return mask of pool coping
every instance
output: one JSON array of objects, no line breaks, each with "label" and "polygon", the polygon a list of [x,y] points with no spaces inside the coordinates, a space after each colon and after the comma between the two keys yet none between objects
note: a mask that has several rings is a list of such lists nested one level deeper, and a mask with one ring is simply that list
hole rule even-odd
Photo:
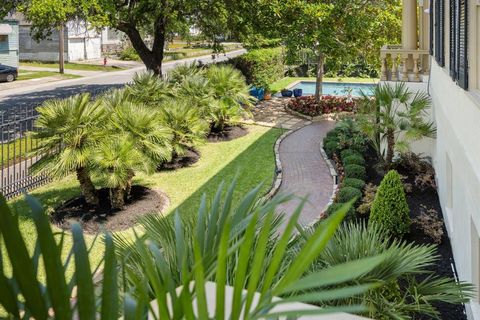
[{"label": "pool coping", "polygon": [[[325,81],[324,84],[348,84],[367,85],[378,85],[379,82],[374,82],[372,81],[371,83],[363,82],[346,82],[340,81],[336,82],[332,81]],[[302,82],[316,83],[316,81],[312,80],[297,80],[284,87],[289,90],[291,89],[295,86]]]}]

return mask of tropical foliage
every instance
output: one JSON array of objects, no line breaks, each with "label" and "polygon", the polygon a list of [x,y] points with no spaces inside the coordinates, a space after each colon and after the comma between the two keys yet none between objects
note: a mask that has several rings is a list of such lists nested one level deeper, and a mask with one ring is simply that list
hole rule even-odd
[{"label": "tropical foliage", "polygon": [[[364,314],[373,319],[411,319],[423,314],[438,319],[439,313],[435,306],[435,302],[444,302],[454,304],[467,303],[472,294],[473,287],[463,282],[457,282],[452,278],[447,278],[430,273],[429,268],[439,260],[435,245],[416,245],[403,241],[390,238],[389,233],[378,224],[369,222],[368,228],[363,222],[350,222],[340,227],[314,264],[310,272],[317,272],[328,266],[336,266],[350,262],[356,259],[381,255],[386,258],[371,271],[356,279],[355,283],[361,283],[380,280],[381,285],[369,291],[344,300],[332,301],[332,304],[354,304],[363,303],[369,307],[369,311]],[[311,237],[313,230],[297,240],[301,243]],[[334,285],[333,288],[339,289],[343,286]]]},{"label": "tropical foliage", "polygon": [[[359,120],[362,131],[369,136],[376,151],[380,158],[384,158],[385,162],[388,167],[392,165],[395,151],[402,152],[408,151],[409,144],[413,141],[426,137],[434,137],[436,130],[433,122],[425,120],[431,103],[430,99],[426,93],[420,92],[413,93],[407,87],[405,83],[399,82],[394,85],[384,84],[377,85],[374,90],[374,98],[370,97],[369,94],[364,93],[363,102],[360,111]],[[386,142],[386,154],[381,146]]]},{"label": "tropical foliage", "polygon": [[[105,234],[105,249],[100,282],[93,281],[99,266],[93,267],[88,260],[88,250],[80,227],[76,223],[72,227],[73,245],[65,263],[60,254],[65,244],[64,234],[58,235],[52,231],[47,217],[38,201],[27,196],[39,241],[32,257],[28,252],[14,215],[10,211],[4,199],[0,196],[0,233],[5,244],[0,248],[0,304],[10,316],[23,319],[45,319],[51,317],[66,319],[116,319],[121,316],[126,319],[143,319],[147,313],[165,319],[205,319],[224,315],[225,308],[229,306],[231,319],[250,319],[309,314],[322,314],[341,311],[359,312],[367,310],[360,304],[340,304],[332,308],[291,310],[275,308],[285,303],[319,301],[337,301],[363,294],[379,285],[375,280],[360,284],[344,285],[370,272],[385,259],[382,255],[357,260],[305,274],[320,253],[324,250],[349,207],[344,207],[314,231],[312,236],[296,247],[297,251],[293,259],[289,259],[289,244],[302,208],[298,208],[281,235],[277,231],[281,220],[275,213],[277,205],[288,199],[283,196],[263,203],[258,201],[258,187],[248,193],[237,206],[231,202],[235,187],[233,183],[223,197],[224,189],[220,187],[210,207],[204,195],[196,221],[183,221],[177,214],[173,220],[150,220],[159,227],[156,239],[136,236],[134,242],[128,244],[129,251],[122,250],[119,256],[115,255],[116,248],[125,244],[124,240],[113,241],[109,234]],[[45,264],[46,281],[42,283],[37,279],[39,263]],[[211,293],[217,299],[216,307],[212,308],[207,304],[207,296]],[[216,281],[215,293],[206,292],[210,280]],[[226,301],[226,285],[230,285],[233,293],[231,301]],[[74,267],[74,275],[70,279],[64,275],[72,263]],[[5,273],[4,263],[12,264],[13,274]],[[344,286],[342,290],[329,290],[332,285]],[[281,301],[276,296],[285,296]]]}]

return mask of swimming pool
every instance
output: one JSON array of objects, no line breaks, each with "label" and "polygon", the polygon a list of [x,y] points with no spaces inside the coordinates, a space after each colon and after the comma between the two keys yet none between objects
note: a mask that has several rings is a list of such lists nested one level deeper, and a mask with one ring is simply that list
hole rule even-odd
[{"label": "swimming pool", "polygon": [[[375,86],[375,83],[345,83],[323,82],[323,95],[334,95],[341,96],[348,95],[350,92],[352,96],[357,97],[361,96],[362,91],[370,95],[372,94],[372,90]],[[303,89],[303,95],[311,95],[315,94],[315,89],[316,83],[313,81],[301,81],[289,88],[290,90],[297,89]]]}]

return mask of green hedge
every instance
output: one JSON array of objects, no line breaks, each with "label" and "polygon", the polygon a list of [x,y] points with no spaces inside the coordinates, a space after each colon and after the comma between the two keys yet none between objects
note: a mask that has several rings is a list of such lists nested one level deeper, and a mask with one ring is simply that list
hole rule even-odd
[{"label": "green hedge", "polygon": [[352,164],[344,167],[345,177],[348,178],[354,178],[362,180],[365,180],[366,178],[366,170],[364,166],[357,165],[353,164]]},{"label": "green hedge", "polygon": [[385,228],[385,230],[396,236],[402,236],[408,232],[411,224],[410,213],[403,186],[400,176],[397,171],[391,170],[384,177],[378,189],[374,200],[372,206],[370,214],[370,221],[378,224]]},{"label": "green hedge", "polygon": [[352,187],[361,190],[363,190],[366,184],[366,182],[360,179],[352,178],[345,178],[342,182],[342,187]]},{"label": "green hedge", "polygon": [[340,155],[342,160],[348,157],[353,156],[359,156],[363,157],[361,153],[358,151],[351,149],[346,149],[342,151],[341,151]]},{"label": "green hedge", "polygon": [[284,77],[285,65],[283,50],[280,46],[276,48],[268,48],[252,50],[243,55],[234,58],[229,61],[243,73],[248,83],[258,87],[268,88],[268,85]]},{"label": "green hedge", "polygon": [[346,203],[350,201],[351,200],[356,199],[354,206],[358,203],[362,196],[362,192],[358,189],[353,187],[348,187],[342,186],[342,188],[338,191],[337,198],[338,202],[341,203]]},{"label": "green hedge", "polygon": [[[345,204],[346,203],[334,203],[330,205],[326,211],[326,214],[330,216],[342,208]],[[352,206],[351,206],[347,213],[346,217],[349,218],[354,218],[355,216],[355,208]]]},{"label": "green hedge", "polygon": [[352,164],[355,164],[364,166],[365,164],[365,160],[363,156],[357,154],[353,154],[349,156],[344,158],[343,158],[342,162],[344,166]]}]

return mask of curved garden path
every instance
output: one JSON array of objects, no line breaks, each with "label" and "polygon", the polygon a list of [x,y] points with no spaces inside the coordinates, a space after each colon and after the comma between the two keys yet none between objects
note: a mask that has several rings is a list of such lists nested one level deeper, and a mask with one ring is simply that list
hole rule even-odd
[{"label": "curved garden path", "polygon": [[296,198],[280,206],[279,210],[285,213],[287,218],[291,216],[301,200],[299,198],[308,197],[308,201],[305,206],[300,216],[300,223],[306,225],[318,219],[325,207],[329,202],[333,189],[333,180],[328,167],[320,151],[320,144],[327,132],[331,130],[335,125],[334,121],[323,120],[306,126],[290,134],[281,142],[279,150],[279,156],[282,164],[283,174],[283,180],[278,192],[290,194],[294,194]]}]

